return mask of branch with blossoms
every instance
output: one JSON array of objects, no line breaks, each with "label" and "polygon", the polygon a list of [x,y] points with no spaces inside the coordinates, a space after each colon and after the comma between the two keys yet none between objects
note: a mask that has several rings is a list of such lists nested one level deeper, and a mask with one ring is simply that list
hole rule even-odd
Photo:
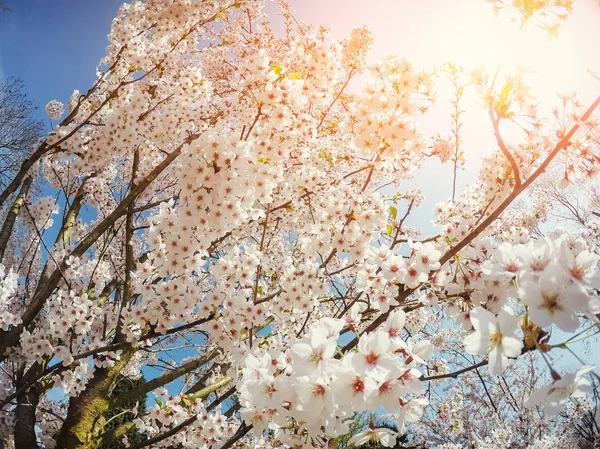
[{"label": "branch with blossoms", "polygon": [[451,248],[440,260],[442,264],[448,261],[480,234],[494,221],[498,218],[505,209],[520,195],[542,174],[543,174],[555,157],[570,144],[570,140],[580,127],[581,123],[585,123],[600,104],[600,95],[582,115],[577,123],[575,123],[562,139],[557,143],[549,154],[532,175],[527,178],[519,187],[515,187],[511,194],[474,229],[466,237]]}]

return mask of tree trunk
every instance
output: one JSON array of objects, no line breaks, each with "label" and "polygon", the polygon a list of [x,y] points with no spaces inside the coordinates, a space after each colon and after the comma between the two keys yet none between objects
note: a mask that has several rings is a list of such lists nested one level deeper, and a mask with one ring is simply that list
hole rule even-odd
[{"label": "tree trunk", "polygon": [[99,368],[94,372],[94,376],[88,383],[84,391],[79,396],[70,398],[68,414],[57,439],[56,449],[96,449],[100,441],[98,437],[103,431],[103,427],[105,420],[104,414],[109,410],[109,394],[115,383],[120,373],[136,351],[128,346],[121,354],[120,359],[111,368]]}]

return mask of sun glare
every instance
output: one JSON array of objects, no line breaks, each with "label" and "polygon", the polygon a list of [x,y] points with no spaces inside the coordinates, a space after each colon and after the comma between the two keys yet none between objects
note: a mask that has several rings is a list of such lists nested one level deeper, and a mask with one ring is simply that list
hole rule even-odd
[{"label": "sun glare", "polygon": [[558,55],[569,55],[569,44],[564,38],[560,39],[551,37],[543,30],[533,27],[523,27],[502,17],[490,18],[466,14],[462,16],[461,26],[456,28],[455,34],[447,36],[454,49],[454,59],[467,70],[484,69],[489,73],[498,72],[499,79],[519,72],[523,73],[531,88],[531,93],[543,103],[554,101],[557,93],[564,93],[574,90],[573,80],[575,67],[571,64],[558,62]]},{"label": "sun glare", "polygon": [[[589,43],[593,40],[597,42],[600,38],[597,27],[586,27],[582,10],[561,28],[559,37],[550,36],[547,31],[532,25],[523,26],[512,20],[510,15],[501,14],[497,17],[479,8],[470,8],[456,11],[455,25],[444,37],[447,57],[462,65],[467,71],[483,67],[489,74],[498,71],[499,79],[517,72],[523,73],[532,95],[536,97],[543,107],[549,107],[557,103],[557,94],[567,94],[576,90],[585,101],[588,92],[592,89],[596,91],[600,85],[587,71],[598,69],[598,58],[591,53]],[[583,9],[591,6],[582,1],[579,6]],[[589,11],[598,15],[598,11]]]}]

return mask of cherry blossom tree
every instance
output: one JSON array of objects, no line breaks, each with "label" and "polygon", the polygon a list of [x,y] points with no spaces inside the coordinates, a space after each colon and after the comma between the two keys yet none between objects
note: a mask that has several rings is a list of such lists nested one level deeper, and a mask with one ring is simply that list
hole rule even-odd
[{"label": "cherry blossom tree", "polygon": [[[588,449],[598,445],[600,441],[600,389],[598,385],[599,380],[593,376],[592,381],[593,389],[585,408],[579,414],[579,419],[573,424],[573,432],[579,437],[578,442],[581,449]],[[567,412],[560,413],[564,416]]]},{"label": "cherry blossom tree", "polygon": [[[572,398],[561,396],[564,406],[560,414],[550,415],[542,409],[531,405],[531,399],[537,391],[546,392],[541,386],[552,383],[552,378],[537,364],[533,354],[528,354],[516,363],[511,364],[499,377],[480,369],[469,371],[459,380],[434,384],[429,390],[431,406],[420,421],[412,428],[417,442],[422,442],[428,447],[433,446],[447,449],[462,448],[492,448],[587,447],[587,441],[593,441],[594,416],[597,408],[596,390],[590,392],[586,397]],[[590,433],[586,442],[580,429]],[[595,384],[595,376],[587,379]]]},{"label": "cherry blossom tree", "polygon": [[[106,57],[100,61],[97,81],[85,92],[75,91],[66,102],[54,100],[45,109],[57,126],[34,150],[0,194],[3,218],[0,233],[0,431],[4,447],[99,448],[117,441],[127,447],[298,448],[326,447],[347,430],[356,413],[390,414],[400,436],[426,418],[433,386],[450,379],[471,381],[478,372],[495,379],[512,369],[516,380],[524,359],[535,358],[548,377],[521,399],[538,413],[559,413],[571,396],[582,397],[590,388],[591,367],[583,363],[570,373],[552,364],[552,357],[599,328],[597,233],[555,231],[541,238],[533,232],[547,217],[551,198],[541,195],[528,211],[513,204],[533,190],[542,175],[569,159],[568,180],[585,179],[600,161],[597,142],[599,97],[586,106],[570,98],[561,123],[543,120],[521,77],[481,73],[471,85],[452,77],[457,95],[451,100],[460,111],[460,91],[469,88],[481,93],[498,147],[483,162],[476,182],[437,206],[433,236],[407,225],[407,218],[422,204],[422,191],[403,188],[407,179],[424,175],[423,165],[435,157],[456,174],[461,160],[459,114],[453,114],[454,132],[426,135],[418,125],[433,104],[435,87],[448,79],[393,55],[368,65],[366,57],[373,40],[367,28],[356,29],[341,42],[321,28],[297,22],[289,3],[279,2],[279,16],[286,30],[279,36],[272,30],[260,0],[150,0],[122,5],[112,25]],[[353,440],[395,444],[395,430],[371,426]],[[523,130],[522,141],[506,141],[500,128],[517,121]],[[40,177],[51,186],[46,196],[32,194],[30,185]],[[121,394],[114,387],[121,377],[143,379]],[[114,426],[115,409],[136,417]],[[550,338],[553,328],[573,335],[560,342]],[[130,404],[135,397],[148,397],[146,408]],[[134,442],[126,439],[133,429],[147,438]],[[558,2],[534,4],[554,10]]]}]

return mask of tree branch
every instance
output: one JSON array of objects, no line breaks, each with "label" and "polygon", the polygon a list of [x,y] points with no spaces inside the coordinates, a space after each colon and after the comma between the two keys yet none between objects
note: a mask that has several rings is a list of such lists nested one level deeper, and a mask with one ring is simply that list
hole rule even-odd
[{"label": "tree branch", "polygon": [[215,349],[204,356],[187,363],[167,372],[160,376],[136,387],[120,395],[114,397],[109,400],[111,408],[116,408],[121,406],[125,403],[132,397],[139,397],[144,395],[153,390],[169,383],[181,376],[194,370],[209,362],[218,356],[222,352],[218,349]]},{"label": "tree branch", "polygon": [[13,230],[16,219],[21,208],[25,203],[33,179],[30,175],[23,183],[19,194],[13,203],[13,204],[7,215],[0,232],[0,263],[4,256],[7,245]]}]

